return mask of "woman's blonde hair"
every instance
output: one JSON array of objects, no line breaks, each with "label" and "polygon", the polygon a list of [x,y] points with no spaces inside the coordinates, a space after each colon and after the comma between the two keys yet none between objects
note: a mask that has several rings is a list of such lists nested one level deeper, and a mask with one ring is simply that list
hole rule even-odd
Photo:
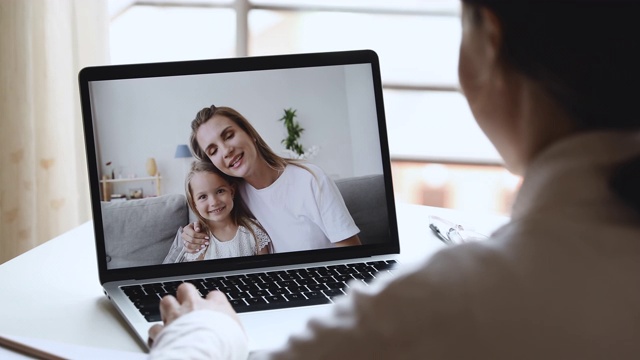
[{"label": "woman's blonde hair", "polygon": [[210,159],[198,143],[196,137],[198,129],[205,123],[213,117],[217,115],[226,117],[232,121],[253,139],[258,153],[267,163],[272,169],[282,171],[289,164],[303,168],[315,175],[297,159],[284,158],[278,155],[273,151],[247,119],[235,109],[228,107],[218,107],[211,105],[210,107],[204,108],[197,113],[195,118],[191,123],[192,130],[189,143],[191,151],[194,157],[201,161],[210,162]]},{"label": "woman's blonde hair", "polygon": [[226,117],[232,121],[241,129],[251,137],[255,142],[257,150],[261,157],[274,169],[279,170],[283,170],[286,165],[292,162],[290,159],[286,159],[276,154],[269,146],[245,117],[235,110],[229,107],[218,107],[211,105],[210,107],[204,108],[198,112],[195,118],[191,123],[190,145],[192,153],[196,159],[203,161],[210,161],[206,153],[200,147],[196,138],[197,131],[201,125],[205,123],[213,117],[217,115]]},{"label": "woman's blonde hair", "polygon": [[214,229],[210,229],[206,221],[197,210],[191,187],[191,181],[196,173],[208,173],[218,175],[234,189],[234,196],[233,198],[234,204],[230,214],[235,224],[243,226],[253,235],[254,239],[258,239],[257,235],[254,231],[254,227],[257,227],[265,233],[266,231],[257,221],[244,202],[241,196],[235,196],[238,192],[238,186],[241,179],[229,176],[221,171],[210,162],[202,161],[194,161],[191,165],[190,170],[186,176],[185,185],[185,190],[188,206],[202,225],[205,232],[210,233]]}]

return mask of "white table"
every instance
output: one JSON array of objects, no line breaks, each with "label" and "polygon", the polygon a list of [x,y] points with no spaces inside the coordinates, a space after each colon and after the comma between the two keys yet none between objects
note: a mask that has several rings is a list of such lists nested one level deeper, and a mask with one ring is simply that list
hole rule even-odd
[{"label": "white table", "polygon": [[[140,352],[145,351],[138,343],[126,324],[103,294],[98,277],[93,230],[93,223],[90,221],[1,265],[0,270],[0,334],[15,335],[56,341],[73,344],[104,348]],[[428,215],[436,215],[472,227],[479,231],[487,234],[506,222],[508,218],[496,215],[467,213],[446,209],[397,203],[398,224],[401,242],[401,261],[406,262],[417,261],[445,246],[428,228]]]}]

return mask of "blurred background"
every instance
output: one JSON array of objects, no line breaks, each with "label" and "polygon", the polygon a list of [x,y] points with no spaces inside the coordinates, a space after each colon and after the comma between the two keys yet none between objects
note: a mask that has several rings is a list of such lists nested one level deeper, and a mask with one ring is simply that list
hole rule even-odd
[{"label": "blurred background", "polygon": [[459,87],[457,74],[458,50],[461,34],[459,0],[226,0],[1,0],[0,5],[0,190],[0,264],[91,219],[76,74],[83,66],[234,57],[306,52],[371,49],[379,53],[395,193],[398,202],[507,215],[522,180],[505,170],[498,154],[475,123]]}]

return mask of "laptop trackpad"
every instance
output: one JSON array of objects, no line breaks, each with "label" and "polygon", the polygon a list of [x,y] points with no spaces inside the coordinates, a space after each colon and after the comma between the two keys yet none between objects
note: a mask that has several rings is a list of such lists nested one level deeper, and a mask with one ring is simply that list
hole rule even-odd
[{"label": "laptop trackpad", "polygon": [[316,306],[307,306],[292,308],[244,313],[238,314],[250,340],[250,351],[276,348],[285,343],[290,335],[297,333],[304,329],[308,320],[313,317],[327,315],[332,308],[332,305],[320,305]]}]

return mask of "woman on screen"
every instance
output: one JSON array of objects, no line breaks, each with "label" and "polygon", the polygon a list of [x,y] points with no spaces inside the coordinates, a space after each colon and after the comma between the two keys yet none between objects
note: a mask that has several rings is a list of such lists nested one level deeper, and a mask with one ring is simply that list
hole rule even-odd
[{"label": "woman on screen", "polygon": [[[446,247],[417,265],[397,270],[395,278],[351,289],[347,299],[336,304],[331,315],[309,321],[306,331],[290,338],[286,345],[257,357],[267,359],[639,359],[640,276],[640,116],[637,107],[640,55],[638,2],[610,0],[592,1],[527,1],[463,0],[459,72],[460,84],[476,120],[503,157],[507,168],[525,177],[511,213],[511,220],[485,241]],[[246,358],[249,350],[237,317],[223,295],[213,292],[207,300],[201,299],[193,286],[186,284],[178,289],[178,300],[169,296],[160,301],[166,328],[155,324],[149,335],[158,341],[151,350],[151,359],[167,358],[193,347],[213,358]],[[238,323],[232,335],[228,324]],[[219,346],[207,346],[199,337]]]},{"label": "woman on screen", "polygon": [[[348,211],[337,186],[319,167],[311,164],[283,158],[275,154],[245,117],[233,108],[212,106],[200,110],[191,124],[192,131],[190,141],[191,151],[197,159],[211,162],[226,175],[244,179],[239,185],[239,193],[251,212],[264,227],[271,238],[274,253],[326,248],[334,246],[345,246],[360,245],[359,230]],[[182,238],[187,248],[194,252],[210,241],[197,223],[184,226]]]}]

